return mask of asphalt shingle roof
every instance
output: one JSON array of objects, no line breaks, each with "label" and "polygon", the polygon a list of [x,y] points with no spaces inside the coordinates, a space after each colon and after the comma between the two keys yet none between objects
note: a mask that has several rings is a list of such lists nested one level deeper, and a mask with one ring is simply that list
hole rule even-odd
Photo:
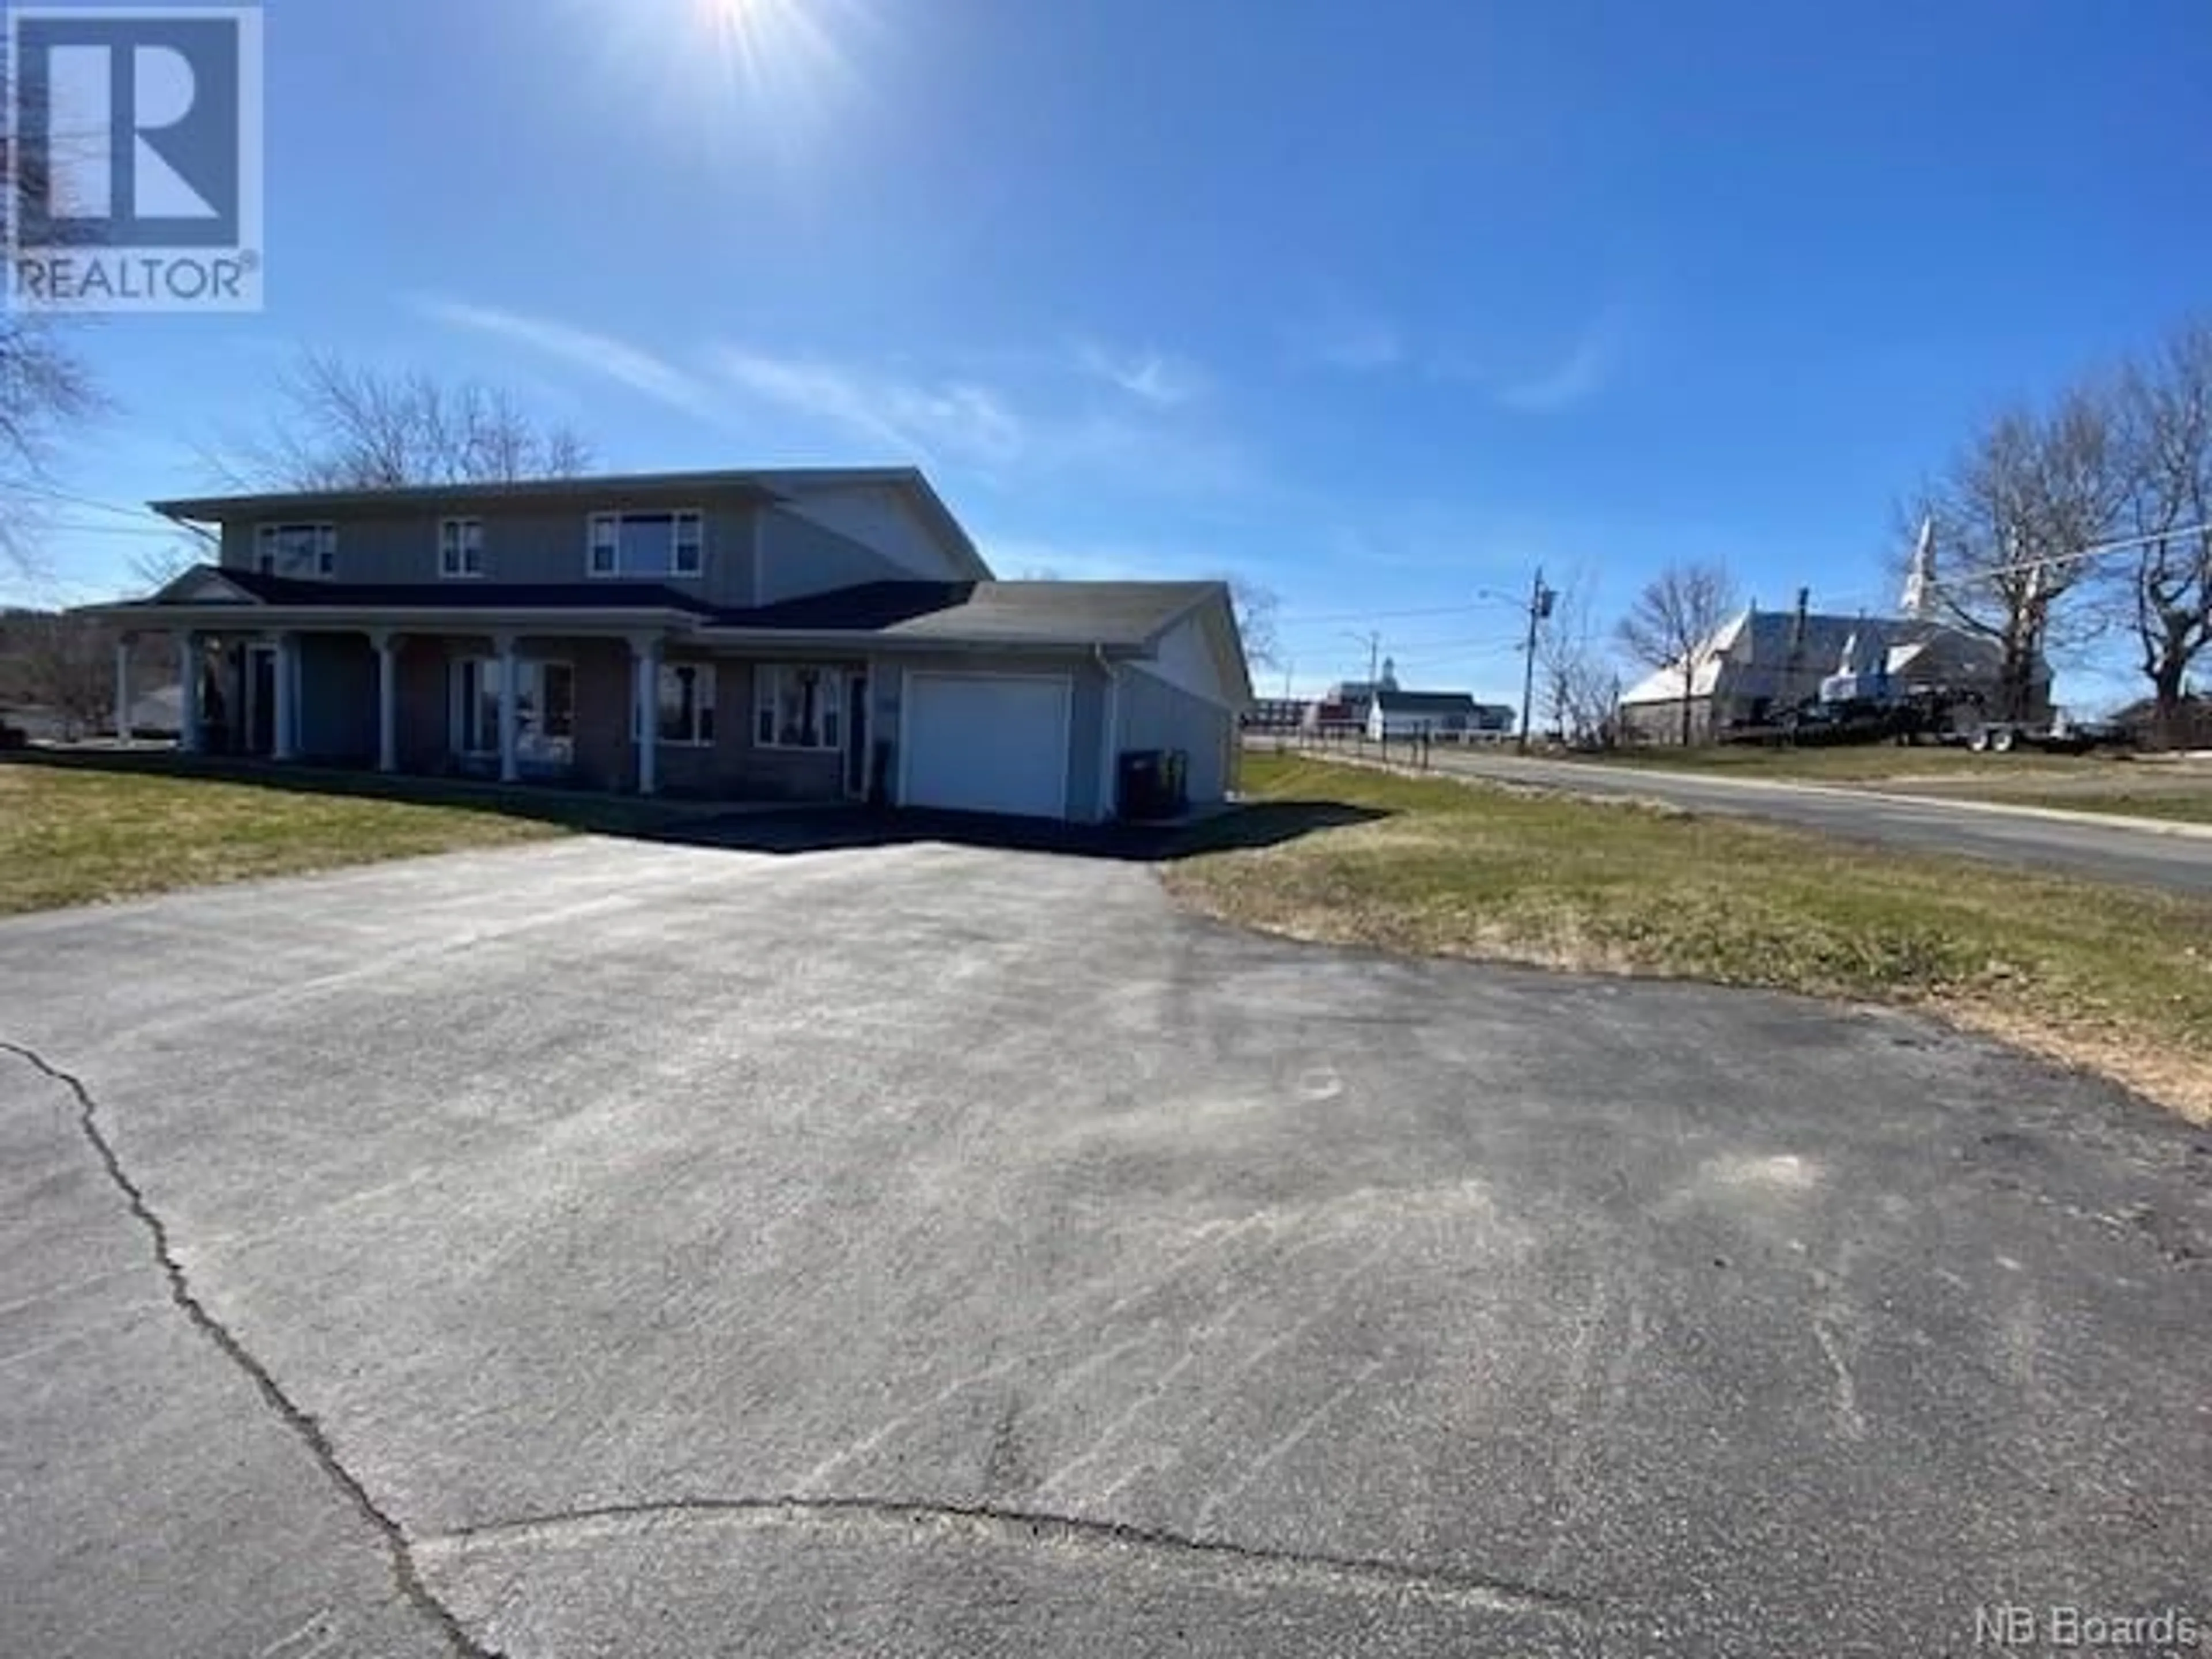
[{"label": "asphalt shingle roof", "polygon": [[550,585],[448,580],[426,584],[360,584],[296,579],[240,569],[222,569],[222,577],[267,605],[320,610],[666,610],[690,613],[707,627],[800,633],[857,633],[915,641],[1129,647],[1142,645],[1220,586],[1210,582],[892,581],[869,583],[757,607],[717,607],[671,584],[607,580]]},{"label": "asphalt shingle roof", "polygon": [[1376,694],[1376,701],[1385,713],[1423,714],[1472,714],[1477,708],[1473,696],[1463,692],[1427,692],[1385,690]]},{"label": "asphalt shingle roof", "polygon": [[667,584],[611,580],[570,583],[524,584],[469,580],[394,584],[347,583],[285,577],[255,571],[225,568],[217,572],[222,579],[268,605],[322,609],[429,609],[450,611],[538,609],[599,610],[629,608],[676,610],[707,617],[716,608]]},{"label": "asphalt shingle roof", "polygon": [[727,611],[716,616],[718,625],[750,629],[864,631],[905,640],[1137,646],[1147,641],[1218,587],[1218,584],[1194,582],[984,581],[971,583],[886,582],[863,585],[748,611]]}]

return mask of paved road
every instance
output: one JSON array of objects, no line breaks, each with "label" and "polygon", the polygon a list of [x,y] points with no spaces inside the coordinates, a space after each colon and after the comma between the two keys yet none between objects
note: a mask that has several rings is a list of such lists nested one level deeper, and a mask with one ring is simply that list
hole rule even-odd
[{"label": "paved road", "polygon": [[1356,1654],[1965,1651],[1984,1602],[2209,1614],[2212,1140],[2125,1097],[1901,1018],[1767,997],[1379,958],[1245,937],[1175,916],[1141,866],[925,844],[791,856],[577,841],[0,924],[0,1653],[52,1656]]},{"label": "paved road", "polygon": [[2212,838],[2172,835],[2132,828],[1983,811],[1939,799],[1873,799],[1848,790],[1711,777],[1695,774],[1438,750],[1433,763],[1443,769],[1599,795],[1659,799],[1696,810],[1758,817],[1861,841],[1922,852],[1956,854],[2025,867],[2197,894],[2212,894]]}]

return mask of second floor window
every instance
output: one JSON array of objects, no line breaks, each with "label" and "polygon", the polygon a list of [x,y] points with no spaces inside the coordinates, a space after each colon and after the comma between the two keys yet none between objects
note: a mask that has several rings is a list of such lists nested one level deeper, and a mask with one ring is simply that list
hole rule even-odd
[{"label": "second floor window", "polygon": [[592,576],[656,577],[699,575],[703,564],[703,518],[698,511],[598,514],[590,519],[587,570]]},{"label": "second floor window", "polygon": [[441,521],[440,535],[440,574],[446,578],[475,577],[483,574],[483,530],[482,520],[473,519],[447,519]]},{"label": "second floor window", "polygon": [[289,577],[329,578],[336,574],[337,526],[325,523],[306,524],[264,524],[256,527],[255,568],[263,574]]}]

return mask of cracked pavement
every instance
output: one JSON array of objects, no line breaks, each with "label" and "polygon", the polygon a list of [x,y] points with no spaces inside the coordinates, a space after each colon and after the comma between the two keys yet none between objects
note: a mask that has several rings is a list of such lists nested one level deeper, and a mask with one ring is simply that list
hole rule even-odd
[{"label": "cracked pavement", "polygon": [[2117,1092],[1898,1015],[1709,989],[1383,958],[1243,936],[1176,914],[1141,866],[924,843],[791,856],[580,839],[0,923],[0,1651],[60,1655],[1341,1653],[1966,1650],[1984,1602],[2205,1613],[2212,1439],[2212,1139]]}]

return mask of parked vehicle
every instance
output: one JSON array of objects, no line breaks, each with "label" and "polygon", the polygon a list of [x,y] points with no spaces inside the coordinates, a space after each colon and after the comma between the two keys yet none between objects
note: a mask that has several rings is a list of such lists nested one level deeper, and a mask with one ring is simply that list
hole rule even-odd
[{"label": "parked vehicle", "polygon": [[1976,724],[1967,734],[1967,745],[1973,752],[2005,754],[2025,747],[2051,753],[2084,754],[2100,747],[2126,747],[2133,744],[2130,732],[2113,722],[2076,720],[2062,708],[2048,724],[1992,721]]}]

